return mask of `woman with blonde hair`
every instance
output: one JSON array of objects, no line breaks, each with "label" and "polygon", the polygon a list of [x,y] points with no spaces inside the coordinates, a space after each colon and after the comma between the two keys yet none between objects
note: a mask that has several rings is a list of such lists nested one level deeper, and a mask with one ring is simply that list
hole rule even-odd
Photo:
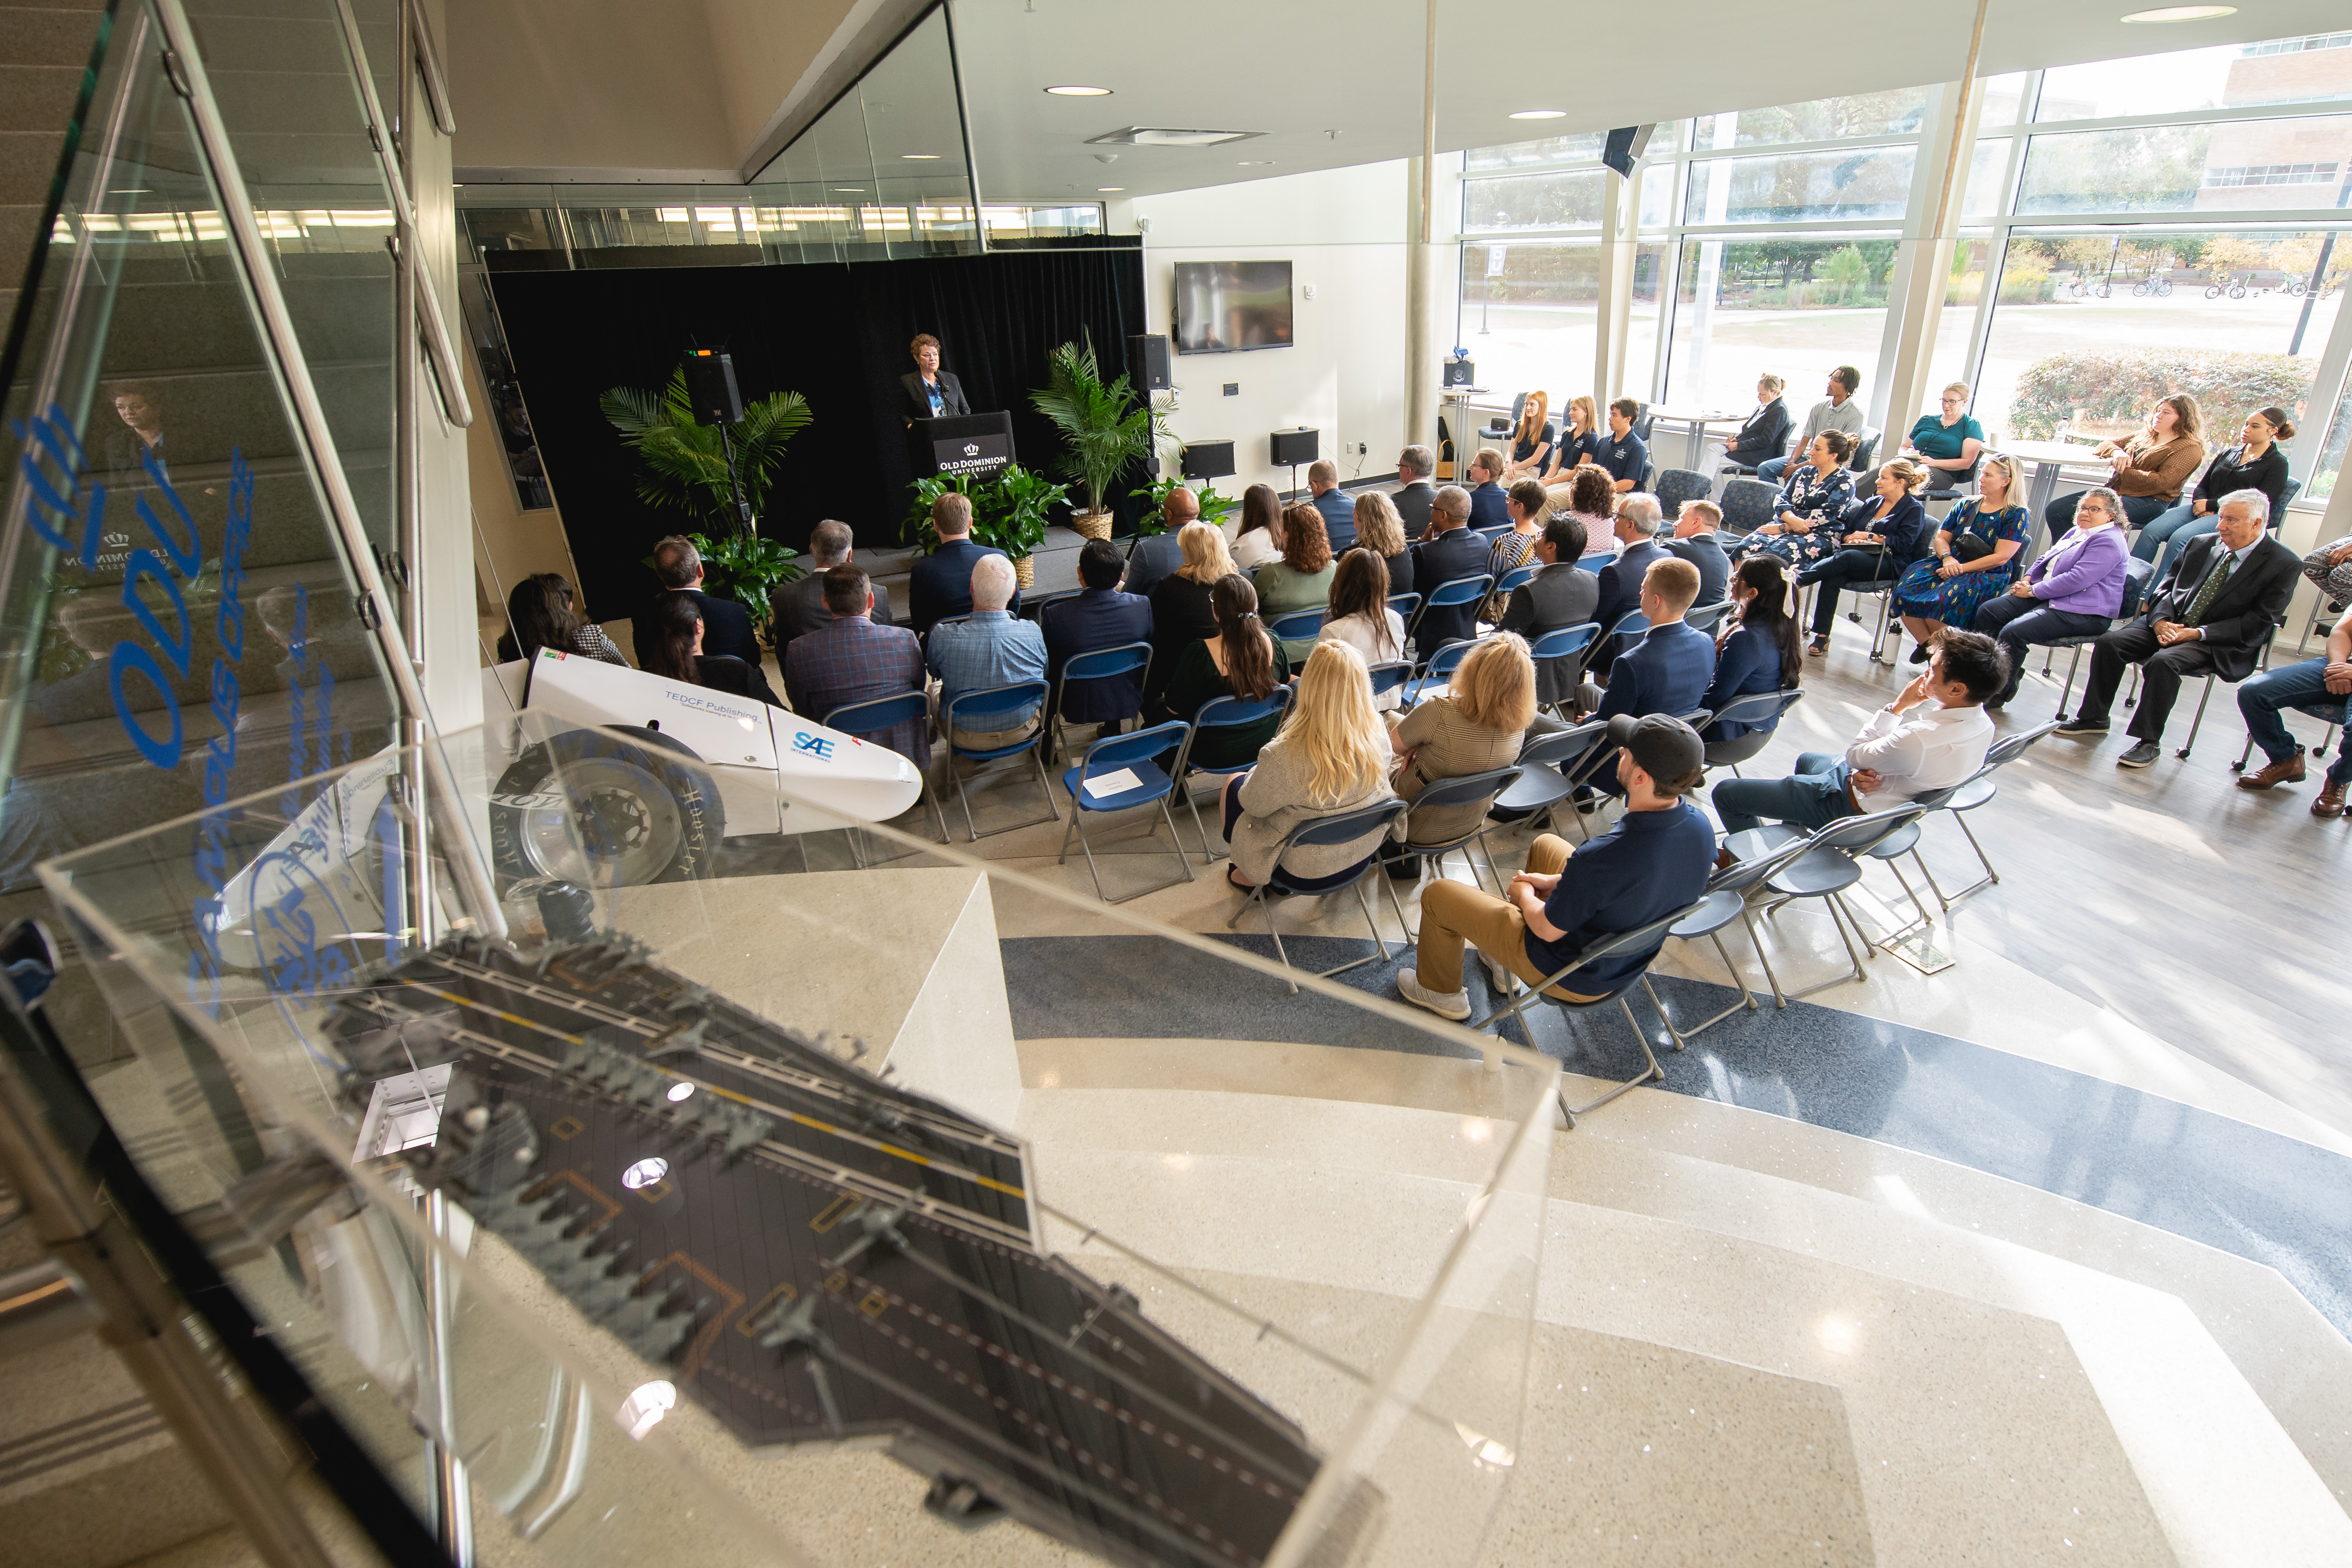
[{"label": "woman with blonde hair", "polygon": [[[1314,506],[1303,503],[1291,506],[1283,513],[1283,553],[1281,560],[1269,562],[1253,574],[1261,612],[1269,622],[1302,611],[1324,609],[1328,601],[1335,568],[1322,515]],[[1315,644],[1315,635],[1286,640],[1286,650],[1294,663],[1304,660]]]},{"label": "woman with blonde hair", "polygon": [[1782,397],[1786,383],[1783,378],[1769,372],[1760,376],[1757,385],[1758,406],[1748,417],[1742,427],[1717,455],[1715,471],[1727,463],[1751,469],[1786,454],[1792,422]]},{"label": "woman with blonde hair", "polygon": [[1547,488],[1566,482],[1564,476],[1598,454],[1604,437],[1595,399],[1580,394],[1570,399],[1567,406],[1567,421],[1559,432],[1549,465],[1537,477]]},{"label": "woman with blonde hair", "polygon": [[1955,507],[1930,538],[1928,553],[1906,570],[1894,590],[1894,607],[1916,642],[1909,662],[1925,664],[1942,626],[1970,630],[1979,607],[2010,589],[2019,574],[2017,558],[2031,532],[2031,517],[2019,497],[2020,478],[2018,461],[2004,453],[1987,454],[1979,473],[1979,495]]},{"label": "woman with blonde hair", "polygon": [[1235,569],[1246,572],[1280,557],[1282,546],[1280,520],[1281,507],[1276,490],[1263,483],[1250,486],[1244,493],[1239,529],[1230,550]]},{"label": "woman with blonde hair", "polygon": [[1503,477],[1507,481],[1525,476],[1532,477],[1544,472],[1555,443],[1555,433],[1549,417],[1549,395],[1540,390],[1528,392],[1514,434],[1514,444]]},{"label": "woman with blonde hair", "polygon": [[[1391,746],[1402,760],[1394,791],[1409,802],[1439,781],[1510,767],[1517,756],[1524,736],[1536,716],[1536,674],[1528,643],[1516,633],[1501,632],[1477,643],[1454,671],[1448,690],[1416,706],[1391,735]],[[1408,839],[1426,843],[1451,839],[1474,829],[1483,814],[1475,804],[1412,812],[1405,824]],[[1382,853],[1390,877],[1406,881],[1419,876],[1419,857],[1388,850]]]},{"label": "woman with blonde hair", "polygon": [[1155,699],[1166,687],[1184,650],[1192,644],[1218,633],[1218,624],[1211,599],[1215,583],[1236,571],[1220,528],[1196,521],[1185,525],[1177,535],[1182,564],[1153,585],[1150,597],[1153,622],[1153,652],[1145,700]]},{"label": "woman with blonde hair", "polygon": [[1358,497],[1354,513],[1358,547],[1367,549],[1381,559],[1387,569],[1387,584],[1384,598],[1412,591],[1414,579],[1412,549],[1405,538],[1403,521],[1386,493],[1368,490]]},{"label": "woman with blonde hair", "polygon": [[[1391,797],[1388,778],[1391,752],[1387,731],[1372,706],[1368,670],[1360,655],[1344,643],[1318,643],[1298,679],[1290,711],[1249,772],[1228,779],[1223,799],[1223,830],[1234,857],[1226,880],[1238,889],[1253,887],[1272,876],[1284,839],[1303,821],[1369,807]],[[1384,830],[1377,830],[1349,843],[1300,847],[1282,867],[1285,883],[1304,894],[1337,888],[1358,875],[1385,841]]]},{"label": "woman with blonde hair", "polygon": [[[2201,412],[2194,396],[2179,392],[2158,400],[2146,426],[2124,443],[2102,442],[2093,451],[2093,455],[2112,461],[2113,468],[2107,486],[2122,497],[2126,528],[2144,528],[2177,504],[2178,497],[2208,452],[2202,437]],[[2043,512],[2053,549],[2072,527],[2079,493],[2054,499]]]}]

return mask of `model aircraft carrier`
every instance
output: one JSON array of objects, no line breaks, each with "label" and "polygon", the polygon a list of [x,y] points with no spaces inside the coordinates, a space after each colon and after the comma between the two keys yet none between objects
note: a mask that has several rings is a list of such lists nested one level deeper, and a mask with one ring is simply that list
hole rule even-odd
[{"label": "model aircraft carrier", "polygon": [[[406,1155],[420,1184],[444,1189],[516,1249],[587,1314],[653,1360],[751,1444],[876,1439],[933,1481],[926,1508],[967,1526],[1003,1514],[1121,1564],[1258,1564],[1289,1521],[1319,1462],[1296,1427],[1142,1317],[1133,1295],[1097,1283],[1041,1249],[1021,1144],[935,1102],[897,1087],[659,966],[625,936],[552,943],[532,956],[459,936],[345,997],[331,1022],[356,1105],[383,1080],[450,1064],[436,1141]],[[1360,1549],[1377,1527],[1377,1503],[1351,1498]]]}]

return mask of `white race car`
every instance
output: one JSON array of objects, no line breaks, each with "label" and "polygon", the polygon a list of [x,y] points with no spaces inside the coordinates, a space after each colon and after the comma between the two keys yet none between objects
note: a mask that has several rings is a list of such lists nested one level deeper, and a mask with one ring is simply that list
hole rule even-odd
[{"label": "white race car", "polygon": [[[535,661],[509,663],[484,672],[490,714],[517,713],[523,745],[497,784],[489,810],[493,868],[503,883],[551,876],[601,886],[635,884],[698,876],[724,836],[807,832],[894,819],[919,799],[923,783],[912,761],[879,744],[829,729],[763,703],[589,658],[543,648]],[[530,713],[583,727],[533,740]]]}]

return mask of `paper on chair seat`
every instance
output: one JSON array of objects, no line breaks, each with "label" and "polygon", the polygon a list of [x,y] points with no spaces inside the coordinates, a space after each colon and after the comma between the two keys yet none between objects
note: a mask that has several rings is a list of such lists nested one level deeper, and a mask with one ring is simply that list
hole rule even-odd
[{"label": "paper on chair seat", "polygon": [[1130,768],[1122,768],[1108,773],[1087,779],[1084,788],[1088,795],[1098,799],[1110,797],[1140,787],[1142,780]]}]

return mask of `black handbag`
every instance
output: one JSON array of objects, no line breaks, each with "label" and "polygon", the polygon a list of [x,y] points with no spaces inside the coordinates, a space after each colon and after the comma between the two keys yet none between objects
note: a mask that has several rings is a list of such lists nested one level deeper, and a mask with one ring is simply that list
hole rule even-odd
[{"label": "black handbag", "polygon": [[1991,541],[1973,532],[1964,532],[1952,540],[1951,556],[1964,563],[1971,563],[1993,553],[1995,547]]}]

